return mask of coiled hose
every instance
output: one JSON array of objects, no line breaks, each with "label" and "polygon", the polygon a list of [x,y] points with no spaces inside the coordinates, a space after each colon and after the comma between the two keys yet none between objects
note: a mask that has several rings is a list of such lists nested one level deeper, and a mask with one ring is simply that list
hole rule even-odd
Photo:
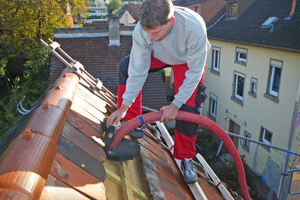
[{"label": "coiled hose", "polygon": [[[195,123],[203,126],[209,129],[219,136],[219,137],[224,143],[232,157],[236,166],[238,174],[239,180],[240,185],[243,196],[245,200],[251,200],[248,190],[243,163],[237,150],[235,146],[230,138],[226,132],[217,124],[211,120],[200,115],[199,115],[184,111],[179,111],[175,119],[176,120],[185,121]],[[109,148],[110,149],[115,148],[120,142],[124,137],[126,135],[132,130],[144,124],[160,120],[163,111],[154,111],[156,112],[151,112],[135,118],[127,122],[121,127],[116,132],[113,140]]]}]

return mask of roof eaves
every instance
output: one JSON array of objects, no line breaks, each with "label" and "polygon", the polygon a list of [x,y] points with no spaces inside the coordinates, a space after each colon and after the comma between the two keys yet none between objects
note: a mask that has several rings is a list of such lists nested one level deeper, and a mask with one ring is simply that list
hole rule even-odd
[{"label": "roof eaves", "polygon": [[241,41],[236,40],[224,39],[225,38],[212,37],[208,36],[208,39],[216,40],[221,41],[233,43],[237,43],[246,45],[255,46],[266,48],[269,48],[279,50],[291,52],[298,53],[300,53],[300,49],[295,49],[283,47],[271,45],[265,44],[254,43]]}]

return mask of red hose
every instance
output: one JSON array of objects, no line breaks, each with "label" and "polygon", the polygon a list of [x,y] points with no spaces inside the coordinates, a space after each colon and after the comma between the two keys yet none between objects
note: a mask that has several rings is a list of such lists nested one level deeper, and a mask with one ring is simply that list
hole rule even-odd
[{"label": "red hose", "polygon": [[[199,124],[209,129],[219,136],[219,137],[224,143],[232,157],[236,166],[238,174],[239,180],[240,185],[243,196],[245,200],[251,200],[248,190],[245,175],[244,167],[242,161],[238,152],[235,146],[230,138],[226,132],[217,124],[211,120],[200,115],[195,114],[188,112],[183,111],[179,111],[175,119],[182,121],[186,121],[194,123]],[[110,146],[109,149],[115,148],[120,142],[124,137],[126,135],[132,130],[142,125],[142,123],[139,117],[141,117],[144,123],[149,123],[155,121],[159,121],[162,115],[162,111],[157,111],[155,112],[151,112],[135,118],[129,121],[122,126],[118,129]]]}]

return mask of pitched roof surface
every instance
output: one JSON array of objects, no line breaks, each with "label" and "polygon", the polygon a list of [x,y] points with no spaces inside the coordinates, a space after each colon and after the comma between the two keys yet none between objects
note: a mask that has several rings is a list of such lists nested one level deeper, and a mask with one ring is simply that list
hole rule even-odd
[{"label": "pitched roof surface", "polygon": [[207,28],[208,27],[210,26],[218,20],[226,11],[226,9],[227,1],[223,0],[208,0],[201,2],[201,8],[200,6],[201,12],[200,14],[206,23]]},{"label": "pitched roof surface", "polygon": [[[265,46],[287,50],[300,52],[300,3],[297,2],[295,14],[289,19],[287,19],[291,11],[292,3],[291,1],[279,0],[256,0],[242,15],[235,20],[226,20],[224,15],[223,18],[207,31],[209,39],[218,39],[228,41],[244,43]],[[276,17],[279,19],[274,24],[274,30],[270,32],[271,28],[262,28],[262,24],[270,17]]]},{"label": "pitched roof surface", "polygon": [[[113,110],[112,106],[104,100],[104,96],[110,98],[115,102],[114,98],[102,92],[94,93],[91,89],[89,84],[68,69],[65,69],[52,87],[50,87],[32,112],[24,116],[27,120],[21,119],[3,138],[0,142],[2,152],[6,151],[2,156],[0,163],[0,180],[1,186],[0,199],[104,199],[181,199],[194,199],[193,195],[184,180],[170,152],[155,133],[147,128],[144,136],[137,140],[142,150],[134,159],[120,162],[107,160],[103,148],[104,144],[101,126],[104,118],[110,114],[109,110]],[[204,193],[208,199],[223,199],[219,191],[204,178],[205,174],[199,170],[200,176],[198,180]],[[125,137],[132,139],[129,135]]]}]

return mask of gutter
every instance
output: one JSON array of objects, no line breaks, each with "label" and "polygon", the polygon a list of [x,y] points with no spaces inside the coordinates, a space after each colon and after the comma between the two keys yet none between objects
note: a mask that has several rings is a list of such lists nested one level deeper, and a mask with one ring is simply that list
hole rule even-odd
[{"label": "gutter", "polygon": [[279,47],[270,45],[258,44],[248,42],[238,41],[231,40],[218,38],[213,37],[209,37],[208,35],[208,39],[211,40],[211,39],[221,41],[227,42],[231,42],[238,43],[246,45],[255,46],[261,47],[274,49],[279,50],[291,52],[298,53],[300,53],[300,49],[292,49],[284,47]]}]

